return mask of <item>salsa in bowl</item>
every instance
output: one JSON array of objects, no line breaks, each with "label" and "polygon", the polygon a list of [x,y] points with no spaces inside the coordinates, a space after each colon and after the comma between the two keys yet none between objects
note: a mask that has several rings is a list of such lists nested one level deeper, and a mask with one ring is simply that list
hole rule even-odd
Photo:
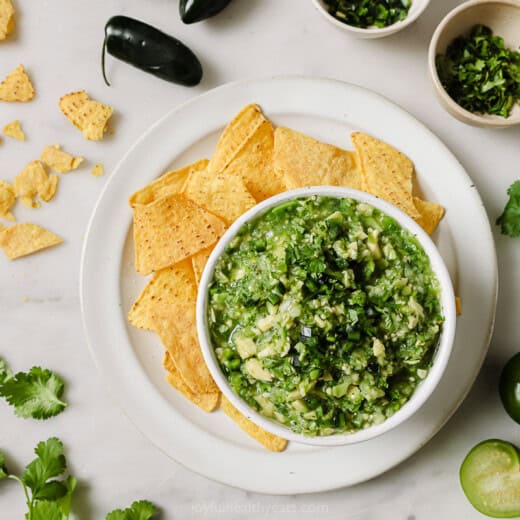
[{"label": "salsa in bowl", "polygon": [[251,420],[271,432],[288,439],[312,444],[329,445],[358,442],[378,435],[402,422],[421,406],[438,383],[448,360],[453,340],[455,316],[453,291],[448,273],[435,247],[427,235],[408,217],[391,205],[363,192],[333,187],[317,187],[291,191],[264,201],[245,214],[230,227],[210,257],[200,284],[197,308],[198,333],[205,360],[217,384],[228,399]]}]

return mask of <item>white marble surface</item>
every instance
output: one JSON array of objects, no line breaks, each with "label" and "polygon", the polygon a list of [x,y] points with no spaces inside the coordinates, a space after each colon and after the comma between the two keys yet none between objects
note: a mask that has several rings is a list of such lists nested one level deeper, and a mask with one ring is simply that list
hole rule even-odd
[{"label": "white marble surface", "polygon": [[[379,478],[353,488],[316,495],[274,497],[251,494],[207,480],[167,459],[136,431],[101,384],[84,341],[78,295],[78,277],[81,247],[87,223],[95,202],[118,159],[147,127],[174,105],[221,84],[242,78],[291,73],[340,78],[378,91],[407,109],[444,140],[465,166],[480,191],[490,218],[494,221],[504,204],[506,187],[520,175],[520,128],[500,131],[475,130],[452,119],[436,104],[430,87],[426,65],[427,46],[434,29],[446,12],[460,1],[435,0],[417,23],[397,36],[375,41],[354,41],[331,27],[314,9],[310,0],[237,0],[214,21],[185,27],[177,16],[177,0],[16,0],[18,13],[16,37],[0,45],[0,76],[23,62],[33,78],[38,95],[33,103],[0,105],[0,125],[19,117],[29,138],[24,144],[6,138],[0,146],[0,178],[12,179],[29,160],[37,158],[44,145],[56,143],[95,162],[104,162],[108,175],[94,179],[87,166],[62,178],[57,199],[39,210],[16,208],[18,220],[33,220],[65,237],[65,244],[50,251],[11,263],[0,255],[0,352],[17,371],[39,364],[58,370],[67,380],[68,411],[45,423],[15,418],[8,407],[0,403],[0,447],[7,453],[11,468],[18,470],[32,458],[32,448],[40,440],[56,434],[64,441],[71,470],[81,481],[74,504],[78,519],[99,520],[113,507],[126,505],[136,498],[146,497],[161,507],[164,519],[219,518],[290,518],[299,516],[332,520],[397,520],[480,519],[460,491],[457,474],[461,460],[472,445],[485,438],[498,437],[518,442],[520,429],[502,411],[496,388],[500,367],[519,346],[518,308],[520,295],[520,241],[496,236],[501,282],[497,322],[491,349],[480,377],[459,412],[435,438],[413,458]],[[186,42],[200,55],[206,74],[201,85],[193,89],[174,86],[110,59],[107,68],[114,87],[108,89],[103,83],[98,65],[105,21],[114,14],[128,14],[155,24]],[[62,116],[56,106],[60,95],[83,87],[99,99],[116,107],[115,135],[100,143],[85,142]],[[23,494],[14,483],[1,483],[0,488],[0,518],[10,520],[23,518]]]}]

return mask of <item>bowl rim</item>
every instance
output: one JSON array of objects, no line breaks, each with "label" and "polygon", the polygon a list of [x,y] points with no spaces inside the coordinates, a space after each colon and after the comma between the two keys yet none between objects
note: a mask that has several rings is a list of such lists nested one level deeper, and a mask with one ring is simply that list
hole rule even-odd
[{"label": "bowl rim", "polygon": [[412,2],[421,2],[416,11],[408,15],[404,20],[398,21],[391,25],[383,28],[372,27],[368,28],[364,28],[356,27],[340,21],[328,12],[323,5],[323,0],[312,0],[316,7],[328,21],[332,23],[336,26],[351,33],[365,36],[369,35],[382,36],[393,34],[401,30],[410,25],[419,18],[426,9],[430,3],[430,0],[412,0]]},{"label": "bowl rim", "polygon": [[448,93],[442,84],[439,77],[436,65],[437,50],[440,38],[447,26],[455,16],[464,11],[486,4],[498,4],[511,6],[520,9],[520,1],[516,0],[468,0],[448,12],[436,28],[431,39],[428,52],[428,61],[430,76],[434,85],[435,90],[445,104],[447,104],[452,111],[460,115],[460,117],[478,126],[496,127],[497,128],[514,126],[520,124],[520,115],[513,117],[507,118],[497,115],[489,115],[485,116],[474,113],[467,110],[458,104]]},{"label": "bowl rim", "polygon": [[[210,255],[201,278],[197,297],[196,312],[197,330],[203,356],[210,372],[221,392],[239,411],[254,423],[268,431],[290,441],[317,446],[336,446],[363,442],[383,434],[404,422],[420,409],[433,392],[442,378],[452,351],[456,325],[455,297],[451,278],[444,262],[431,238],[414,220],[392,204],[368,193],[348,188],[331,186],[314,186],[287,191],[269,198],[258,204],[239,217],[223,235]],[[244,224],[257,218],[273,207],[289,200],[309,197],[314,195],[341,198],[351,198],[371,205],[393,218],[404,228],[414,235],[428,255],[432,269],[439,281],[441,289],[440,301],[445,322],[429,373],[423,381],[419,383],[411,397],[396,413],[382,423],[351,433],[312,437],[295,433],[288,428],[265,417],[252,408],[236,394],[229,384],[220,367],[211,342],[207,320],[207,305],[208,287],[213,277],[215,265],[225,248]]]}]

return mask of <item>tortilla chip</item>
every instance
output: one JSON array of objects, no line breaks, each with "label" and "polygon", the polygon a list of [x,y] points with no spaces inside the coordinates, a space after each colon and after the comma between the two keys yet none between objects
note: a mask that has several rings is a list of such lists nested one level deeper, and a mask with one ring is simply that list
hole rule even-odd
[{"label": "tortilla chip", "polygon": [[218,389],[205,363],[197,336],[195,302],[188,303],[177,303],[163,306],[157,309],[157,313],[153,329],[158,333],[163,344],[170,355],[185,384],[195,393],[217,393]]},{"label": "tortilla chip", "polygon": [[282,178],[275,172],[272,161],[274,144],[274,130],[272,124],[266,119],[257,105],[252,104],[244,107],[234,119],[227,126],[219,140],[215,153],[208,166],[208,172],[213,173],[222,173],[233,174],[242,178],[246,188],[257,201],[261,201],[271,196],[285,191],[285,185]]},{"label": "tortilla chip", "polygon": [[185,397],[204,411],[209,413],[215,410],[219,404],[220,396],[220,392],[206,393],[195,393],[185,384],[168,352],[166,352],[163,361],[163,365],[167,371],[167,374],[166,378],[169,384],[178,391]]},{"label": "tortilla chip", "polygon": [[361,175],[355,153],[347,151],[332,145],[320,142],[306,135],[285,127],[278,127],[275,132],[274,159],[274,169],[282,176],[288,189],[293,189],[308,186],[324,185],[341,186],[357,189],[361,189]]},{"label": "tortilla chip", "polygon": [[138,272],[145,275],[173,265],[207,247],[214,243],[221,237],[225,230],[225,224],[215,216],[201,208],[181,195],[174,194],[162,198],[148,205],[137,204],[134,208],[134,233],[136,268]]},{"label": "tortilla chip", "polygon": [[19,119],[5,125],[2,131],[3,134],[7,136],[21,141],[25,141],[26,137],[23,131]]},{"label": "tortilla chip", "polygon": [[96,177],[100,177],[104,175],[104,168],[102,163],[96,163],[94,167],[91,171],[92,175],[93,175]]},{"label": "tortilla chip", "polygon": [[147,330],[153,330],[153,324],[156,317],[156,309],[161,306],[179,303],[195,302],[197,297],[197,288],[194,275],[190,259],[181,262],[169,268],[158,271],[145,287],[129,312],[128,317],[130,323],[136,327]]},{"label": "tortilla chip", "polygon": [[231,404],[231,403],[223,394],[221,397],[221,410],[227,415],[246,433],[270,451],[279,452],[284,451],[287,445],[288,441],[265,430],[252,422]]},{"label": "tortilla chip", "polygon": [[40,250],[59,244],[63,241],[61,238],[39,226],[31,223],[26,222],[13,225],[13,226],[0,228],[0,245],[7,257],[11,260],[34,253]]},{"label": "tortilla chip", "polygon": [[229,225],[249,209],[256,205],[256,201],[246,188],[240,177],[234,175],[222,174],[213,174],[206,171],[192,171],[189,175],[183,190],[186,197],[194,202],[198,205],[222,219],[225,223]]},{"label": "tortilla chip", "polygon": [[207,248],[200,251],[191,257],[192,265],[195,277],[196,284],[198,288],[206,264],[209,257],[215,246],[211,246]]},{"label": "tortilla chip", "polygon": [[456,296],[455,299],[456,311],[456,315],[459,316],[462,314],[462,301],[460,297]]},{"label": "tortilla chip", "polygon": [[57,144],[52,146],[46,146],[41,155],[40,160],[53,170],[62,173],[67,173],[78,168],[83,161],[83,157],[75,157],[60,149],[62,148]]},{"label": "tortilla chip", "polygon": [[18,65],[0,84],[0,101],[13,102],[29,102],[34,98],[35,92],[29,77],[26,72],[23,65]]},{"label": "tortilla chip", "polygon": [[8,182],[0,180],[0,217],[9,221],[14,221],[16,220],[14,216],[11,212],[11,208],[15,205],[16,199],[14,188]]},{"label": "tortilla chip", "polygon": [[40,161],[32,161],[14,178],[14,188],[16,196],[20,198],[22,203],[26,206],[32,208],[36,208],[40,206],[39,202],[32,200],[37,194],[42,201],[48,202],[53,198],[56,192],[59,179],[56,175],[48,175],[43,165]]},{"label": "tortilla chip", "polygon": [[363,173],[366,191],[393,204],[413,218],[418,219],[420,214],[415,205],[412,194],[414,166],[408,157],[391,146],[375,138],[359,132],[355,132],[350,136],[359,155],[361,166]]},{"label": "tortilla chip", "polygon": [[415,196],[413,199],[415,206],[420,214],[420,216],[414,220],[430,235],[434,232],[445,213],[444,207],[432,202],[425,201]]},{"label": "tortilla chip", "polygon": [[14,20],[15,10],[10,0],[0,0],[0,41],[5,40],[7,36],[14,30]]},{"label": "tortilla chip", "polygon": [[82,131],[83,135],[86,139],[95,141],[102,140],[107,127],[107,123],[113,112],[111,107],[98,102],[90,98],[85,91],[80,91],[64,95],[59,101],[59,107],[67,119],[75,126]]},{"label": "tortilla chip", "polygon": [[133,207],[137,204],[149,204],[164,196],[181,193],[184,185],[190,173],[205,170],[208,165],[208,161],[204,159],[177,170],[171,171],[163,175],[148,185],[133,194],[129,199],[130,206]]}]

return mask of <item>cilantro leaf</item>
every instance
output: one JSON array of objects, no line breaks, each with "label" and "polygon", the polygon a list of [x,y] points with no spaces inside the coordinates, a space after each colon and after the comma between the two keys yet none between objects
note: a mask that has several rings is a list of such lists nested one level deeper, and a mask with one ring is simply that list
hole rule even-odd
[{"label": "cilantro leaf", "polygon": [[36,502],[32,508],[30,518],[32,520],[63,520],[63,515],[57,503],[49,501],[40,501]]},{"label": "cilantro leaf", "polygon": [[510,197],[501,216],[497,220],[497,225],[500,225],[502,234],[512,237],[520,237],[520,180],[516,180],[507,191],[507,193]]},{"label": "cilantro leaf", "polygon": [[0,360],[0,385],[11,379],[12,379],[13,375],[6,362],[1,357]]},{"label": "cilantro leaf", "polygon": [[34,498],[36,498],[40,492],[45,493],[44,489],[49,479],[60,475],[66,470],[66,460],[63,451],[63,445],[59,439],[55,438],[51,438],[44,442],[40,442],[35,449],[37,458],[30,463],[26,468],[22,476],[22,481],[32,492]]},{"label": "cilantro leaf", "polygon": [[7,469],[6,466],[5,460],[5,456],[0,450],[0,480],[7,478],[9,474]]},{"label": "cilantro leaf", "polygon": [[71,506],[72,495],[77,486],[77,480],[74,476],[70,476],[65,480],[60,482],[67,488],[67,493],[63,497],[59,498],[56,502],[59,506],[62,513],[64,517],[68,519],[70,514]]},{"label": "cilantro leaf", "polygon": [[[24,418],[46,419],[62,412],[67,404],[60,399],[63,393],[64,387],[63,381],[55,374],[49,370],[38,367],[34,367],[27,373],[21,372],[16,374],[14,377],[4,376],[4,381],[0,383],[0,396],[4,397],[8,403],[15,407],[15,414]],[[0,365],[0,379],[2,372],[2,368]]]},{"label": "cilantro leaf", "polygon": [[131,506],[125,510],[118,509],[111,512],[106,516],[106,520],[151,520],[156,513],[156,507],[150,502],[145,500],[133,502]]}]

